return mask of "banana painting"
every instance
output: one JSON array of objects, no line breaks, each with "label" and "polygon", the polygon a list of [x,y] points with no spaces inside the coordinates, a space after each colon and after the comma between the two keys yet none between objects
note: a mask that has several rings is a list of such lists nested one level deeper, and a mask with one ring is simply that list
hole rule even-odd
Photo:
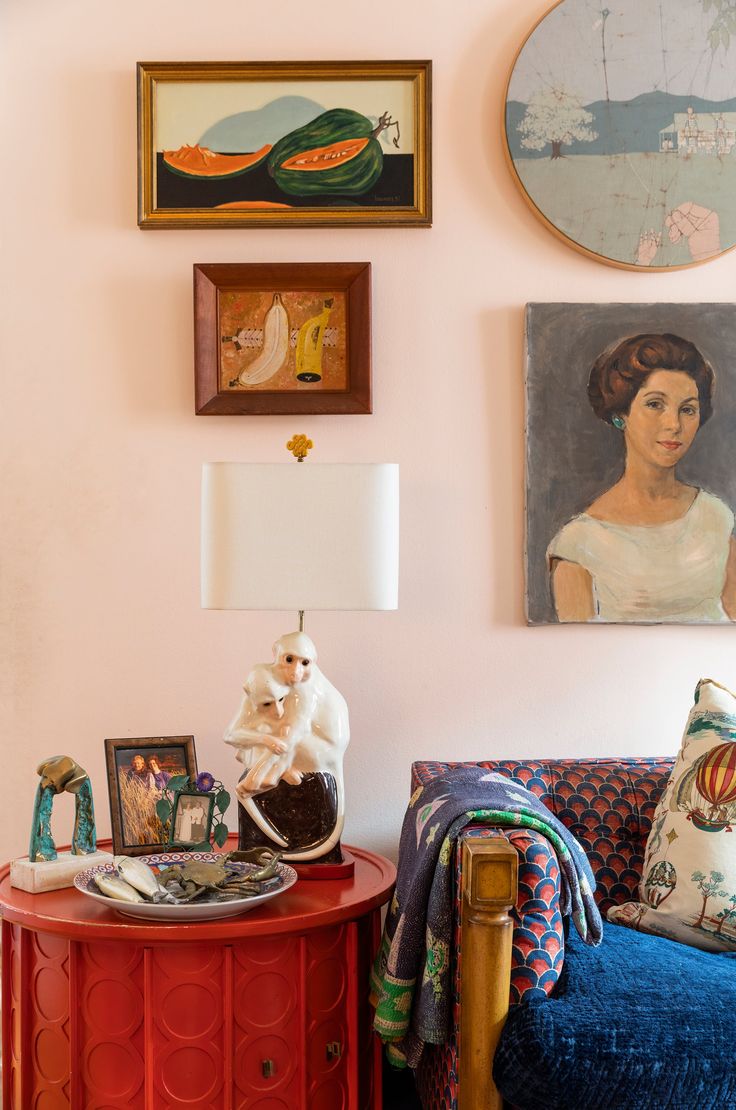
[{"label": "banana painting", "polygon": [[263,349],[256,359],[242,370],[238,379],[241,385],[256,385],[265,382],[280,370],[287,358],[289,346],[289,324],[287,311],[282,302],[281,296],[278,292],[274,294],[272,303],[265,316],[263,327]]},{"label": "banana painting", "polygon": [[295,368],[297,380],[304,382],[319,382],[322,377],[322,353],[325,331],[334,300],[334,298],[324,300],[322,310],[319,314],[308,319],[301,327],[298,334],[295,356]]}]

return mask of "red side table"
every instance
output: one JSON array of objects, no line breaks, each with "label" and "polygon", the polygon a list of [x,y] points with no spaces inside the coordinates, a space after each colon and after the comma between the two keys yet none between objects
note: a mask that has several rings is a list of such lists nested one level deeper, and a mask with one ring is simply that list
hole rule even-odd
[{"label": "red side table", "polygon": [[215,1110],[381,1110],[380,1046],[372,1031],[368,995],[369,967],[380,940],[380,907],[390,898],[396,870],[386,858],[357,848],[344,849],[356,862],[351,879],[301,880],[285,894],[239,917],[204,923],[150,925],[123,917],[72,889],[34,895],[9,887],[8,866],[0,870],[0,911],[2,915],[2,1022],[3,1106],[8,1110],[163,1110],[172,1107]]}]

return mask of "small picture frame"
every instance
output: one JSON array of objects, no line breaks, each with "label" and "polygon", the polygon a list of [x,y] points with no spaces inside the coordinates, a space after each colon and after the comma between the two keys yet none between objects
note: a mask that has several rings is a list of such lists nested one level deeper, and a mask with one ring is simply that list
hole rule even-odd
[{"label": "small picture frame", "polygon": [[369,262],[340,263],[195,264],[194,269],[195,407],[197,415],[371,414],[371,267]]},{"label": "small picture frame", "polygon": [[354,62],[138,62],[138,223],[141,228],[431,226],[431,62],[426,60],[372,61]]},{"label": "small picture frame", "polygon": [[194,736],[178,736],[105,739],[105,747],[114,854],[140,855],[167,850],[169,838],[168,831],[157,816],[156,807],[168,782],[176,776],[196,777],[197,771]]},{"label": "small picture frame", "polygon": [[177,792],[174,797],[172,818],[170,824],[169,847],[187,849],[198,848],[209,851],[215,803],[215,796],[195,790],[183,790]]}]

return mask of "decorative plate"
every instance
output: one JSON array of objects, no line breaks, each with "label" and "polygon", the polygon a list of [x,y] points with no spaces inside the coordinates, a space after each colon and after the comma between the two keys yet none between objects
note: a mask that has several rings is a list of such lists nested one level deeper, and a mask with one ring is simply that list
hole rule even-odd
[{"label": "decorative plate", "polygon": [[736,246],[736,7],[733,0],[622,0],[612,8],[587,0],[561,0],[536,24],[518,53],[507,89],[505,119],[506,150],[520,186],[536,214],[567,243],[608,263],[629,269],[668,270],[695,265]]},{"label": "decorative plate", "polygon": [[[94,878],[95,874],[116,873],[115,863],[107,863],[79,873],[74,880],[74,886],[82,893],[107,907],[125,915],[141,919],[159,921],[201,921],[218,919],[242,914],[289,889],[298,880],[294,868],[282,863],[278,863],[278,871],[282,881],[280,886],[260,895],[238,898],[225,902],[196,902],[180,905],[145,903],[128,903],[119,901],[102,894],[96,886]],[[196,861],[214,862],[222,858],[215,853],[173,852],[135,857],[147,864],[157,873],[171,865]],[[236,866],[242,868],[244,874],[257,869],[256,864],[242,863]]]}]

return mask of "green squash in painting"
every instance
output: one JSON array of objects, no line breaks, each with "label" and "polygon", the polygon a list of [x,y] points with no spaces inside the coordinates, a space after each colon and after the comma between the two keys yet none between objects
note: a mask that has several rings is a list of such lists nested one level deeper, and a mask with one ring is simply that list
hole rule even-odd
[{"label": "green squash in painting", "polygon": [[289,133],[275,144],[268,158],[268,170],[279,188],[287,194],[299,196],[322,195],[364,195],[380,177],[383,167],[383,153],[377,136],[389,126],[397,126],[385,112],[375,128],[367,117],[350,109],[333,109],[323,113],[311,122]]}]

